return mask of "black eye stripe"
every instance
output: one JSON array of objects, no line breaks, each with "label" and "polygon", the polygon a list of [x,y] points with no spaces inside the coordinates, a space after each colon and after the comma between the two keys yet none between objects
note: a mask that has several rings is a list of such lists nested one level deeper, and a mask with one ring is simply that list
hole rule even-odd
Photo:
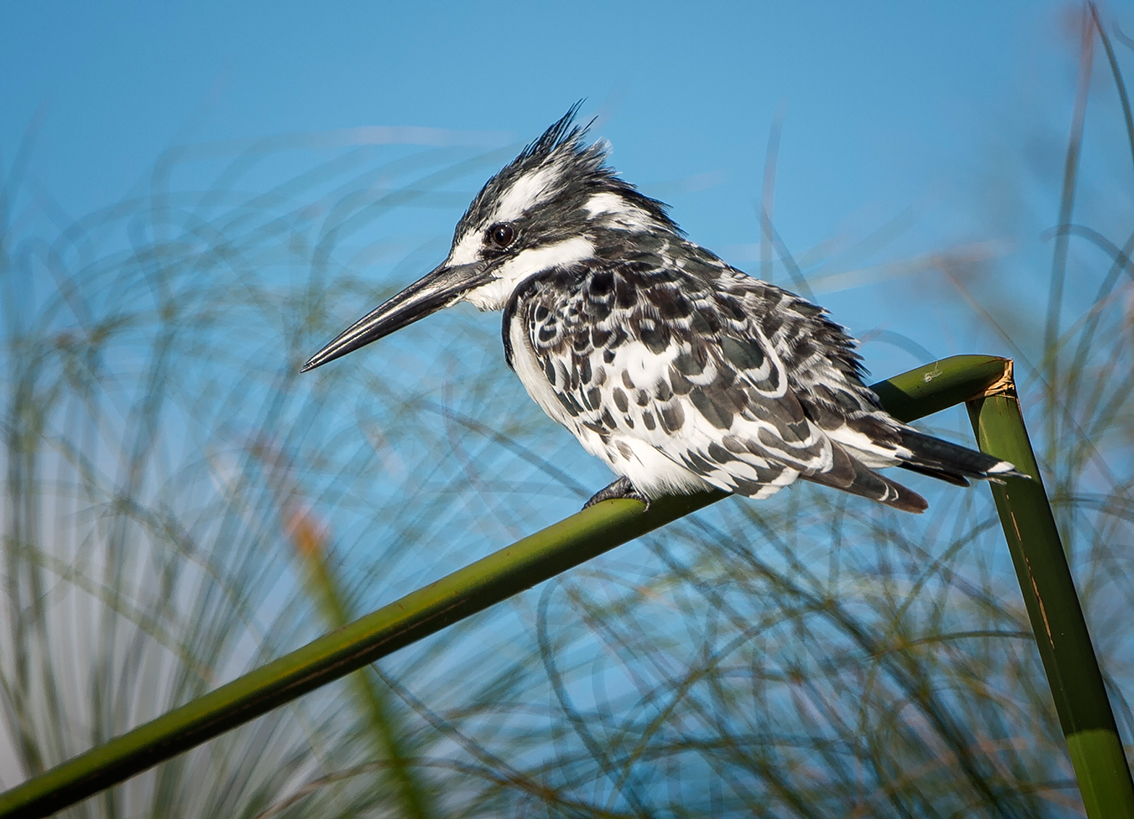
[{"label": "black eye stripe", "polygon": [[497,247],[501,249],[507,248],[515,240],[516,232],[512,224],[504,222],[505,223],[495,223],[488,228],[485,237]]}]

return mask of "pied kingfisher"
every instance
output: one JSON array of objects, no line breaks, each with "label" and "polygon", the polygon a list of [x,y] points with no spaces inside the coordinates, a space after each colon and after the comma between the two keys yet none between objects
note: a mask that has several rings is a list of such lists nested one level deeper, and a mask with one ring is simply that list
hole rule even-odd
[{"label": "pied kingfisher", "polygon": [[895,465],[964,486],[972,479],[1022,477],[1008,462],[922,434],[888,415],[862,380],[864,372],[852,338],[819,307],[791,293],[739,271],[684,236],[663,205],[619,178],[606,163],[607,143],[582,144],[586,129],[573,124],[578,104],[485,184],[457,225],[449,256],[440,266],[360,319],[316,354],[302,368],[309,371],[461,300],[483,310],[502,310],[505,358],[535,402],[621,477],[587,503],[626,496],[647,502],[668,494],[716,489],[762,499],[801,478],[916,513],[928,507],[924,498],[874,470]]}]

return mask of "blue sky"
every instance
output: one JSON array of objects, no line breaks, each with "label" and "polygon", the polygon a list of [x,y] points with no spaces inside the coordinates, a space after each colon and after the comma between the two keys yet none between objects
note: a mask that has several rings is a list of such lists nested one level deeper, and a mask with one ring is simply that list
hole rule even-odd
[{"label": "blue sky", "polygon": [[1024,76],[1056,42],[1057,15],[1052,5],[1029,2],[911,4],[875,3],[711,3],[694,12],[688,4],[627,2],[614,4],[411,3],[245,4],[198,3],[7,3],[0,7],[0,102],[0,144],[7,158],[39,109],[44,114],[35,149],[35,169],[49,189],[78,213],[115,200],[143,175],[157,154],[170,144],[371,125],[406,125],[507,132],[515,141],[531,138],[577,99],[586,97],[585,114],[604,114],[601,133],[613,141],[615,162],[625,176],[643,186],[700,175],[716,183],[675,215],[707,244],[751,239],[752,199],[759,186],[768,129],[781,105],[786,107],[777,210],[785,232],[803,241],[823,236],[850,214],[869,205],[891,210],[911,204],[966,169],[990,126],[1009,114]]},{"label": "blue sky", "polygon": [[[675,218],[693,238],[753,273],[759,261],[757,211],[769,132],[777,118],[784,122],[776,176],[775,225],[791,250],[801,255],[831,239],[868,245],[825,272],[906,260],[945,247],[1005,239],[976,206],[995,146],[1023,136],[1018,125],[1047,117],[1065,132],[1073,92],[1075,43],[1064,25],[1074,6],[1032,2],[875,3],[711,3],[697,8],[677,3],[164,3],[6,3],[0,7],[0,158],[7,165],[25,132],[36,122],[31,167],[36,186],[50,193],[71,218],[115,202],[145,183],[156,157],[171,145],[382,125],[417,126],[477,132],[499,145],[527,142],[581,97],[584,116],[599,116],[595,132],[613,143],[613,163],[627,179],[672,204]],[[855,332],[891,327],[919,333],[918,343],[937,356],[967,349],[962,341],[941,336],[941,315],[897,316],[885,293],[842,283],[820,289],[820,301]],[[461,210],[418,214],[423,232],[447,235]],[[1036,203],[1042,226],[1055,221],[1055,201]],[[883,359],[872,370],[916,363]],[[471,195],[479,181],[470,179],[461,189]]]}]

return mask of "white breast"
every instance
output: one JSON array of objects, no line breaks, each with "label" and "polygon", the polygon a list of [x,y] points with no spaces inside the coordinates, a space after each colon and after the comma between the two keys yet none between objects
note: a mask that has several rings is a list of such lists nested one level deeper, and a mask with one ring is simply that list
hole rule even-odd
[{"label": "white breast", "polygon": [[532,350],[526,325],[519,311],[508,327],[513,369],[530,396],[550,418],[566,428],[576,437],[587,452],[603,460],[617,475],[627,477],[639,492],[651,498],[677,493],[690,493],[713,488],[697,475],[667,457],[650,443],[623,430],[614,430],[606,439],[583,425],[562,406]]}]

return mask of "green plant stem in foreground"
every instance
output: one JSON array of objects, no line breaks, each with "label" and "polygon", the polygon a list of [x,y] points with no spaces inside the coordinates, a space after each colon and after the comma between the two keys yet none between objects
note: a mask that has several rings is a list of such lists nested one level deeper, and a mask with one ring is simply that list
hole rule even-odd
[{"label": "green plant stem in foreground", "polygon": [[[46,816],[223,733],[365,665],[630,540],[725,497],[721,492],[656,500],[647,511],[636,500],[607,501],[576,514],[410,594],[216,690],[27,781],[0,796],[0,817]],[[986,356],[957,356],[901,375],[874,386],[884,405],[896,418],[911,420],[961,402],[1011,388],[1009,361]],[[1122,788],[1132,788],[1111,715],[1108,723],[1063,723],[1091,817],[1117,815],[1096,808],[1125,805]],[[1057,536],[1054,542],[1074,605],[1061,614],[1081,623],[1072,638],[1095,666],[1095,677],[1060,669],[1061,653],[1052,654],[1063,693],[1055,695],[1057,703],[1079,683],[1090,690],[1075,690],[1075,697],[1090,701],[1095,710],[1111,714]],[[1039,618],[1024,590],[1036,635],[1047,633],[1043,619],[1065,600],[1040,593]],[[1084,779],[1083,765],[1107,764],[1113,772],[1104,779]],[[1032,543],[1023,537],[1012,553],[1028,562]],[[989,434],[1004,435],[998,428],[981,426],[983,447]],[[1030,457],[1016,462],[1037,475]],[[1014,480],[1009,485],[1015,498],[1016,487],[1029,482]],[[1037,503],[1047,504],[1039,482]],[[1088,796],[1086,791],[1097,787],[1106,793]],[[1056,690],[1047,653],[1044,662]]]},{"label": "green plant stem in foreground", "polygon": [[1032,481],[1014,480],[991,487],[995,500],[1085,806],[1089,817],[1134,817],[1134,785],[1067,561],[1024,423],[1013,384],[1009,381],[1003,390],[968,402],[969,415],[982,450],[1014,463],[1019,470],[1032,476]]}]

